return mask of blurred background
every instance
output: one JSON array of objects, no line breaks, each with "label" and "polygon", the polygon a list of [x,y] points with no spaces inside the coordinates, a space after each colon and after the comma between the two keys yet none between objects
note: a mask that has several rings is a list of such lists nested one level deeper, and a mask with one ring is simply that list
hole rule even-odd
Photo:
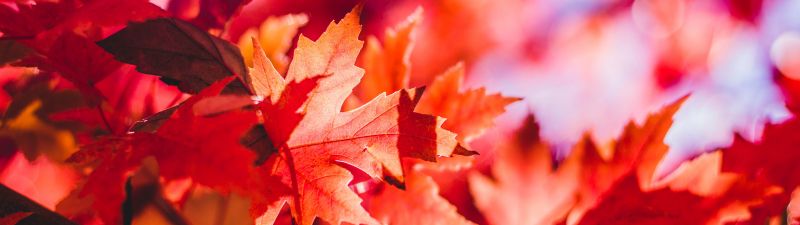
[{"label": "blurred background", "polygon": [[[416,43],[411,55],[411,86],[426,85],[437,75],[461,60],[467,64],[467,82],[469,87],[487,87],[490,91],[524,98],[524,102],[511,105],[508,112],[499,119],[497,129],[489,135],[517,127],[523,116],[529,112],[535,113],[540,122],[542,135],[559,149],[561,157],[587,131],[601,144],[617,137],[626,123],[631,120],[641,121],[649,113],[685,95],[691,95],[674,118],[676,122],[665,140],[672,149],[662,167],[670,168],[680,161],[706,151],[730,145],[736,132],[749,140],[757,140],[765,123],[780,122],[790,117],[777,83],[782,79],[800,80],[800,0],[541,0],[503,0],[441,0],[437,1],[366,1],[362,19],[365,29],[361,36],[383,36],[383,30],[402,21],[419,6],[424,8],[423,18],[416,35]],[[308,16],[308,22],[299,32],[314,38],[333,20],[340,18],[360,1],[283,1],[253,0],[231,23],[227,35],[230,40],[239,40],[245,31],[257,26],[268,17],[302,12]],[[169,9],[169,1],[156,2]]]},{"label": "blurred background", "polygon": [[[671,147],[667,157],[659,166],[659,171],[669,171],[685,160],[705,152],[730,145],[737,134],[753,142],[759,138],[765,124],[780,122],[792,118],[781,83],[800,81],[800,0],[445,0],[363,1],[347,0],[252,0],[222,28],[210,31],[234,43],[249,40],[266,20],[292,14],[304,14],[299,32],[315,40],[332,20],[339,20],[357,4],[363,3],[361,40],[373,35],[383,40],[384,30],[402,22],[420,6],[423,10],[411,56],[411,86],[426,86],[438,75],[459,62],[466,64],[468,87],[485,87],[490,91],[524,99],[511,105],[496,122],[496,126],[471,143],[473,149],[481,153],[476,162],[478,167],[491,165],[494,154],[492,141],[517,129],[526,115],[532,112],[536,115],[542,137],[555,146],[557,159],[565,157],[573,145],[588,132],[597,143],[609,143],[618,136],[630,120],[641,122],[647,115],[684,96],[690,96],[674,117],[674,123],[664,141]],[[78,176],[64,165],[48,162],[53,159],[28,157],[36,163],[30,163],[12,147],[4,147],[0,163],[5,169],[0,175],[1,182],[53,209],[71,190],[41,190],[36,187],[73,185]],[[142,78],[131,69],[116,71],[113,78],[97,83],[98,89],[120,108],[126,109],[134,114],[110,123],[121,131],[137,119],[158,111],[187,97],[153,77]],[[81,137],[34,119],[33,130],[4,130],[2,135],[27,140],[38,149],[74,148]],[[203,0],[152,0],[151,2],[181,18],[190,21],[198,17]],[[0,71],[0,81],[6,88],[23,74],[35,73],[28,69],[4,66]],[[4,108],[8,107],[11,97],[4,92],[0,97]],[[62,93],[48,101],[58,102],[71,97]],[[0,146],[14,146],[7,138],[0,138]],[[57,158],[64,160],[71,152],[56,152]],[[146,101],[153,106],[148,108],[136,104]],[[132,90],[120,88],[133,82]],[[8,5],[21,1],[0,1]],[[147,95],[157,89],[158,96]]]}]

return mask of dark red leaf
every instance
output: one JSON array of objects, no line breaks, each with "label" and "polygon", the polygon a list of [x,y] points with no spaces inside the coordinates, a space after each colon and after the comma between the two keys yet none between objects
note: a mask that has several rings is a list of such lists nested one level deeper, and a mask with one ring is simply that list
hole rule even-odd
[{"label": "dark red leaf", "polygon": [[[242,57],[237,47],[226,41],[210,35],[185,22],[175,19],[162,18],[150,20],[142,23],[135,23],[97,43],[103,48],[114,55],[120,61],[136,65],[138,71],[145,73],[161,76],[163,81],[169,84],[178,86],[180,90],[189,93],[196,93],[216,81],[229,76],[239,76],[243,79],[247,78],[247,70]],[[230,84],[224,92],[228,93],[249,94],[249,90],[238,80]]]}]

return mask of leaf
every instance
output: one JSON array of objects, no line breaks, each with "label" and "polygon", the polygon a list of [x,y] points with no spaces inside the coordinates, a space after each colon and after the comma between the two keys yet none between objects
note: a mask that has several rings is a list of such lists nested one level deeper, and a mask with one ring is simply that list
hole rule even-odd
[{"label": "leaf", "polygon": [[182,213],[193,225],[243,225],[254,224],[248,213],[250,203],[247,198],[234,194],[227,195],[205,189],[195,189],[188,198],[184,204]]},{"label": "leaf", "polygon": [[292,41],[298,33],[298,30],[308,22],[308,17],[304,14],[290,14],[278,17],[271,16],[262,22],[258,29],[249,29],[244,32],[239,39],[238,45],[244,57],[245,62],[248,66],[252,66],[254,61],[253,56],[257,47],[254,46],[252,40],[254,38],[258,40],[261,45],[260,47],[265,53],[276,69],[281,73],[285,73],[289,60],[286,54],[289,49],[292,45]]},{"label": "leaf", "polygon": [[67,1],[51,2],[43,1],[33,5],[23,4],[0,4],[0,18],[5,18],[0,21],[0,32],[7,36],[14,37],[33,37],[40,33],[56,26],[73,12],[78,6],[77,2],[73,1]]},{"label": "leaf", "polygon": [[[415,51],[411,58],[413,72],[411,79],[412,83],[429,83],[434,76],[457,62],[464,61],[470,66],[490,50],[500,45],[500,41],[492,36],[496,34],[496,20],[486,16],[495,14],[500,15],[505,15],[503,11],[495,12],[495,2],[483,0],[448,0],[437,4],[426,4],[426,15],[433,15],[420,30],[418,40],[415,44]],[[500,8],[511,7],[524,7],[513,2],[508,2]]]},{"label": "leaf", "polygon": [[519,130],[508,140],[504,141],[497,150],[498,155],[492,167],[492,178],[488,177],[475,171],[469,177],[469,186],[476,205],[486,218],[489,224],[554,224],[565,219],[568,212],[579,201],[576,194],[579,184],[579,159],[574,154],[558,165],[554,165],[551,150],[546,142],[541,141],[539,130],[533,115],[529,115]]},{"label": "leaf", "polygon": [[0,7],[0,17],[9,19],[0,21],[0,31],[11,38],[19,38],[20,42],[42,53],[47,53],[54,39],[65,32],[81,34],[88,36],[99,34],[97,28],[121,25],[130,21],[142,21],[146,19],[167,16],[168,14],[157,6],[146,0],[108,0],[82,1],[38,1],[34,4],[27,4],[19,2],[15,4],[5,4]]},{"label": "leaf", "polygon": [[52,161],[62,162],[77,150],[77,143],[73,135],[65,124],[49,120],[48,115],[84,105],[79,93],[71,90],[57,91],[53,90],[49,81],[35,83],[22,92],[15,95],[11,103],[6,110],[0,123],[0,137],[11,137],[27,159],[33,161],[41,154],[48,156]]},{"label": "leaf", "polygon": [[419,172],[412,172],[407,178],[407,187],[404,191],[390,185],[384,185],[380,193],[371,198],[371,203],[369,207],[370,214],[383,224],[474,224],[466,219],[457,212],[456,207],[452,205],[445,199],[439,196],[439,188],[432,178]]},{"label": "leaf", "polygon": [[180,104],[175,106],[168,108],[150,116],[133,124],[129,130],[133,132],[155,132],[166,120],[170,118],[173,113],[180,107]]},{"label": "leaf", "polygon": [[[356,7],[338,23],[332,23],[316,42],[301,36],[285,81],[290,84],[303,83],[309,80],[319,80],[308,95],[298,94],[297,88],[287,86],[279,98],[272,97],[258,105],[264,116],[264,126],[272,141],[282,153],[268,164],[287,186],[293,187],[293,194],[280,196],[280,202],[269,204],[263,217],[267,223],[274,221],[284,202],[288,202],[293,215],[299,224],[311,224],[317,216],[324,222],[339,224],[343,222],[369,224],[377,224],[360,204],[361,200],[347,185],[353,181],[353,175],[347,168],[359,169],[373,178],[386,180],[400,184],[404,183],[401,159],[407,157],[435,161],[437,156],[449,156],[454,152],[468,152],[455,141],[455,134],[441,128],[442,118],[412,112],[419,98],[419,92],[415,90],[401,90],[388,96],[380,95],[356,110],[341,112],[342,105],[362,76],[363,71],[353,65],[363,42],[357,39],[359,32],[358,17],[361,7]],[[277,72],[267,72],[268,80],[281,80]]]},{"label": "leaf", "polygon": [[[723,151],[717,150],[712,152],[706,153],[684,163],[673,173],[671,178],[665,178],[663,184],[655,184],[659,187],[668,186],[672,191],[686,190],[692,193],[706,198],[705,202],[716,201],[725,207],[717,209],[718,213],[710,224],[720,224],[720,221],[747,221],[760,223],[766,220],[762,215],[763,209],[771,207],[786,194],[777,186],[753,180],[742,174],[726,172],[722,170]],[[780,207],[785,208],[785,204]]]},{"label": "leaf", "polygon": [[251,69],[249,81],[251,79],[250,87],[253,91],[255,95],[262,96],[268,96],[272,102],[276,102],[279,98],[284,90],[286,84],[283,78],[270,61],[257,39],[253,38],[252,42],[255,49],[253,56],[253,64],[255,66]]},{"label": "leaf", "polygon": [[723,155],[718,152],[701,156],[681,166],[667,179],[660,181],[654,180],[653,171],[669,148],[662,141],[672,122],[671,118],[686,97],[662,109],[659,113],[651,115],[642,126],[629,125],[614,147],[613,155],[606,161],[590,142],[584,142],[570,154],[581,154],[583,180],[579,190],[582,201],[570,212],[570,218],[581,218],[580,224],[673,224],[720,224],[729,222],[750,220],[760,224],[763,220],[760,210],[771,207],[780,196],[780,188],[751,180],[747,177],[732,173],[723,173],[721,165]]},{"label": "leaf", "polygon": [[754,178],[762,179],[766,181],[783,187],[789,190],[793,190],[796,186],[800,184],[800,166],[796,163],[800,156],[797,151],[789,150],[800,143],[800,121],[796,117],[782,123],[766,125],[761,140],[754,143],[746,140],[742,137],[737,135],[734,139],[733,143],[729,148],[724,149],[723,168],[726,171],[742,173]]},{"label": "leaf", "polygon": [[[133,133],[116,139],[110,138],[87,147],[71,157],[71,161],[76,162],[98,159],[100,163],[90,176],[82,191],[82,195],[91,194],[102,201],[95,202],[94,207],[106,223],[117,221],[119,205],[124,197],[121,189],[125,174],[140,166],[144,157],[153,156],[158,161],[160,174],[166,181],[190,178],[195,182],[225,192],[235,191],[252,198],[267,201],[274,191],[281,191],[280,182],[273,181],[270,175],[265,172],[260,172],[252,163],[255,159],[255,154],[240,144],[240,138],[256,123],[257,118],[254,112],[237,108],[223,112],[213,109],[199,109],[203,107],[216,107],[216,103],[203,106],[202,102],[215,98],[234,77],[227,77],[188,99],[152,133],[144,132]],[[208,115],[197,115],[198,112],[215,112]]]},{"label": "leaf", "polygon": [[41,101],[36,100],[29,105],[16,117],[5,121],[0,132],[0,136],[13,138],[28,160],[35,160],[42,152],[55,161],[62,162],[78,148],[70,131],[53,126],[36,117],[36,112],[41,109],[42,105]]},{"label": "leaf", "polygon": [[751,179],[767,184],[780,186],[783,190],[780,196],[771,199],[761,207],[750,209],[754,215],[752,221],[757,222],[782,215],[790,201],[792,192],[800,185],[800,177],[798,173],[800,167],[796,163],[800,156],[794,149],[798,144],[798,132],[800,125],[796,117],[780,124],[769,124],[764,128],[763,137],[758,141],[753,143],[736,134],[733,144],[729,148],[723,149],[723,171],[739,173]]},{"label": "leaf", "polygon": [[84,5],[78,10],[73,13],[70,20],[62,22],[70,27],[79,26],[83,23],[89,22],[104,27],[124,24],[128,22],[141,22],[149,19],[169,16],[169,14],[158,6],[146,0],[105,0],[99,1],[91,1]]},{"label": "leaf", "polygon": [[102,80],[120,67],[122,64],[115,60],[113,56],[104,51],[86,37],[83,37],[71,32],[63,32],[55,41],[46,53],[44,53],[44,57],[39,65],[45,69],[49,69],[58,72],[64,77],[84,92],[86,96],[100,96],[99,91],[93,86],[98,82]]},{"label": "leaf", "polygon": [[[163,81],[169,84],[178,86],[180,90],[189,93],[196,93],[216,81],[229,76],[239,76],[243,79],[247,79],[247,71],[239,51],[235,46],[224,40],[211,36],[187,23],[176,19],[161,18],[149,20],[142,23],[133,23],[124,29],[97,43],[107,51],[114,55],[120,61],[136,65],[139,72],[161,76]],[[226,93],[248,94],[249,90],[238,79],[226,89]]]},{"label": "leaf", "polygon": [[215,29],[219,29],[223,28],[230,18],[238,13],[244,5],[248,4],[252,0],[174,0],[169,3],[167,9],[181,19],[190,21],[194,25],[204,30]]},{"label": "leaf", "polygon": [[751,220],[755,217],[746,211],[756,209],[772,199],[780,192],[779,188],[752,181],[739,174],[721,172],[721,166],[722,152],[716,151],[701,156],[682,165],[681,170],[675,172],[674,177],[655,187],[647,189],[639,185],[638,176],[632,171],[616,182],[601,198],[598,204],[591,209],[583,216],[578,224],[603,224],[607,223],[616,224],[718,224],[741,223],[749,220],[762,225],[764,220]]},{"label": "leaf", "polygon": [[567,218],[580,217],[588,210],[592,210],[603,194],[612,189],[613,184],[629,174],[633,174],[637,180],[642,176],[649,189],[653,170],[668,148],[662,141],[672,122],[671,118],[685,98],[664,108],[658,113],[651,115],[642,126],[629,124],[615,146],[609,159],[603,158],[597,148],[588,136],[574,147],[561,163],[555,164],[551,147],[539,137],[539,129],[531,115],[527,118],[522,128],[510,138],[501,142],[496,161],[492,167],[492,178],[475,172],[469,176],[470,186],[476,205],[491,224],[554,224],[564,222]]},{"label": "leaf", "polygon": [[642,188],[649,188],[654,176],[655,168],[670,148],[663,141],[672,123],[672,117],[688,96],[680,99],[662,108],[659,112],[649,115],[643,125],[637,125],[632,122],[627,125],[622,134],[613,146],[611,154],[604,154],[591,141],[586,141],[571,154],[582,154],[583,174],[586,183],[581,186],[581,195],[586,199],[579,208],[591,205],[592,199],[596,199],[598,195],[608,189],[616,181],[633,170],[638,176],[637,180]]},{"label": "leaf", "polygon": [[650,192],[642,192],[636,174],[629,174],[614,185],[611,192],[604,195],[603,200],[593,209],[588,211],[581,220],[580,225],[607,224],[705,224],[714,217],[718,209],[722,207],[721,202],[710,201],[700,196],[684,191],[674,191],[667,189],[661,189]]},{"label": "leaf", "polygon": [[512,103],[519,101],[522,98],[506,97],[499,94],[499,93],[487,95],[485,88],[473,89],[462,92],[460,90],[462,86],[465,72],[463,63],[458,63],[436,78],[426,91],[416,109],[419,112],[448,118],[444,125],[445,128],[459,134],[459,140],[463,141],[467,141],[482,134],[488,128],[492,127],[495,118],[505,112],[505,107]]},{"label": "leaf", "polygon": [[367,40],[367,45],[362,55],[361,61],[365,71],[365,75],[357,90],[359,98],[363,100],[371,99],[382,93],[391,93],[408,87],[410,71],[410,58],[413,47],[415,32],[417,24],[421,21],[422,15],[422,8],[418,7],[406,20],[392,28],[387,28],[384,34],[384,45],[374,36],[369,36]]}]

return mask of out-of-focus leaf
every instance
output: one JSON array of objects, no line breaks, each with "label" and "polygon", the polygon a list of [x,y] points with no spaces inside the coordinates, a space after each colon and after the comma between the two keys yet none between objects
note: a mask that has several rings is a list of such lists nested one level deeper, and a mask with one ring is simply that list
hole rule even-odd
[{"label": "out-of-focus leaf", "polygon": [[[137,132],[121,137],[103,139],[73,155],[69,160],[78,163],[95,160],[101,162],[90,176],[81,193],[104,201],[95,201],[93,207],[105,223],[119,220],[119,208],[124,196],[121,189],[124,181],[125,174],[136,168],[140,167],[144,159],[151,156],[159,163],[159,176],[168,181],[191,178],[193,182],[210,187],[223,192],[237,191],[250,198],[262,201],[275,201],[267,196],[277,195],[270,192],[283,190],[279,182],[274,181],[266,168],[262,170],[252,165],[256,155],[240,144],[241,138],[258,121],[255,112],[239,108],[224,112],[219,112],[208,115],[197,115],[195,108],[200,101],[217,96],[234,77],[229,77],[217,82],[190,98],[182,104],[153,132]],[[204,109],[205,112],[218,110]]]},{"label": "out-of-focus leaf", "polygon": [[253,224],[254,221],[249,214],[250,204],[250,200],[234,193],[228,194],[223,194],[205,189],[195,189],[191,194],[183,205],[182,213],[192,225],[244,225]]},{"label": "out-of-focus leaf", "polygon": [[422,8],[417,8],[406,20],[392,28],[386,30],[383,37],[383,44],[374,36],[367,37],[366,47],[361,57],[361,61],[365,70],[365,75],[357,90],[357,94],[362,101],[374,98],[382,93],[391,93],[401,89],[408,87],[410,71],[410,60],[411,52],[415,39],[415,32],[417,24],[421,22],[422,18]]},{"label": "out-of-focus leaf", "polygon": [[432,178],[419,172],[413,172],[407,176],[405,191],[392,186],[385,184],[379,194],[372,198],[368,209],[371,215],[383,224],[437,224],[441,225],[454,224],[475,224],[466,219],[457,212],[456,208],[445,199],[440,196],[439,189]]},{"label": "out-of-focus leaf", "polygon": [[230,18],[236,15],[241,9],[241,8],[252,0],[172,0],[168,6],[168,10],[177,16],[178,18],[189,21],[196,26],[204,30],[215,29],[219,29],[223,28]]},{"label": "out-of-focus leaf", "polygon": [[510,138],[498,146],[496,160],[492,167],[491,177],[485,176],[476,171],[469,175],[469,186],[476,205],[486,218],[490,224],[496,225],[505,224],[555,224],[565,219],[570,209],[575,205],[578,200],[576,193],[579,185],[579,159],[577,155],[571,156],[557,166],[553,164],[553,156],[549,145],[540,138],[539,128],[533,115],[529,115],[520,129],[515,132]]},{"label": "out-of-focus leaf", "polygon": [[47,117],[52,113],[84,105],[80,94],[74,91],[53,91],[47,82],[34,85],[24,92],[17,94],[10,105],[6,110],[0,126],[0,136],[12,138],[16,144],[29,160],[35,160],[38,155],[43,153],[56,162],[62,162],[77,150],[77,145],[71,132],[65,125],[52,122]]},{"label": "out-of-focus leaf", "polygon": [[104,51],[87,37],[81,36],[72,32],[62,32],[52,44],[46,53],[42,53],[43,57],[33,59],[41,70],[57,72],[76,86],[83,92],[85,96],[89,97],[94,104],[101,95],[94,85],[98,82],[102,80],[119,68],[122,64],[115,60],[112,55]]},{"label": "out-of-focus leaf", "polygon": [[0,66],[19,60],[28,55],[31,51],[29,48],[23,45],[16,41],[12,40],[0,40]]},{"label": "out-of-focus leaf", "polygon": [[285,73],[288,65],[288,58],[286,54],[292,44],[292,41],[298,33],[299,28],[305,25],[308,21],[308,17],[304,14],[290,14],[279,17],[269,17],[260,25],[258,29],[248,29],[239,39],[238,45],[244,57],[245,61],[248,66],[252,66],[254,60],[252,56],[256,53],[252,40],[253,38],[257,39],[266,55],[278,72]]}]

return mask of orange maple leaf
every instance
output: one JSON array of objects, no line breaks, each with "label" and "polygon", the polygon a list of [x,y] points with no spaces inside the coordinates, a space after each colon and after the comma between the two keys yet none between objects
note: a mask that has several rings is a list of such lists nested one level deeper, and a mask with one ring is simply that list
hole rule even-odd
[{"label": "orange maple leaf", "polygon": [[447,200],[440,196],[438,185],[431,177],[419,171],[413,171],[407,175],[406,190],[401,190],[392,186],[384,185],[378,194],[372,197],[369,208],[370,213],[383,224],[474,224],[458,213],[456,207],[450,204]]},{"label": "orange maple leaf", "polygon": [[564,219],[571,208],[577,202],[578,176],[578,161],[573,157],[568,159],[560,165],[554,165],[550,146],[541,140],[539,134],[539,128],[531,114],[513,137],[501,144],[498,150],[496,160],[492,167],[492,178],[473,172],[469,177],[469,185],[476,205],[487,219],[490,224],[554,224]]},{"label": "orange maple leaf", "polygon": [[417,24],[421,22],[422,8],[417,8],[406,20],[392,28],[387,28],[384,35],[383,46],[376,36],[369,36],[367,39],[367,44],[362,56],[361,60],[365,73],[364,77],[361,83],[358,87],[357,92],[360,99],[371,99],[385,92],[391,93],[408,87],[410,72],[410,58],[415,40],[415,32]]},{"label": "orange maple leaf", "polygon": [[426,91],[416,109],[417,112],[435,115],[448,118],[443,127],[459,134],[459,140],[466,142],[475,137],[479,136],[487,129],[493,126],[493,122],[495,118],[505,112],[505,107],[510,104],[521,100],[521,98],[511,97],[505,97],[498,93],[489,95],[484,88],[471,89],[461,93],[465,71],[463,63],[458,63],[436,78]]},{"label": "orange maple leaf", "polygon": [[[277,90],[284,89],[279,97],[272,96],[259,105],[264,117],[266,132],[281,154],[268,162],[267,167],[272,168],[275,175],[283,178],[281,182],[293,188],[293,194],[277,196],[280,201],[267,204],[267,212],[261,217],[265,222],[274,221],[284,203],[288,203],[294,216],[300,224],[312,224],[317,217],[328,223],[339,224],[343,222],[369,224],[378,224],[361,205],[361,199],[348,186],[353,180],[353,175],[347,168],[355,168],[376,179],[383,179],[399,186],[404,184],[402,158],[407,157],[435,161],[437,156],[449,156],[455,152],[464,153],[469,152],[459,145],[454,134],[440,127],[444,119],[417,113],[412,110],[419,99],[419,91],[403,89],[390,95],[381,94],[364,105],[351,111],[341,112],[342,105],[362,76],[364,71],[354,65],[362,43],[358,38],[360,27],[357,16],[362,8],[358,7],[349,13],[338,23],[332,23],[316,42],[301,36],[285,80],[271,67],[263,67],[269,84],[263,93],[276,94]],[[292,89],[281,84],[302,83],[309,80],[317,81],[312,91],[305,96],[293,94]],[[266,65],[270,62],[255,62],[254,65]]]},{"label": "orange maple leaf", "polygon": [[650,115],[642,125],[637,125],[632,122],[627,125],[622,134],[615,143],[610,154],[605,156],[591,141],[585,141],[576,148],[571,154],[581,154],[581,158],[583,183],[580,187],[581,201],[572,213],[580,215],[582,211],[593,205],[595,200],[618,180],[630,173],[636,173],[640,188],[650,188],[655,168],[667,152],[669,148],[663,141],[666,134],[672,124],[672,117],[687,97],[685,97],[663,108],[659,112]]}]

